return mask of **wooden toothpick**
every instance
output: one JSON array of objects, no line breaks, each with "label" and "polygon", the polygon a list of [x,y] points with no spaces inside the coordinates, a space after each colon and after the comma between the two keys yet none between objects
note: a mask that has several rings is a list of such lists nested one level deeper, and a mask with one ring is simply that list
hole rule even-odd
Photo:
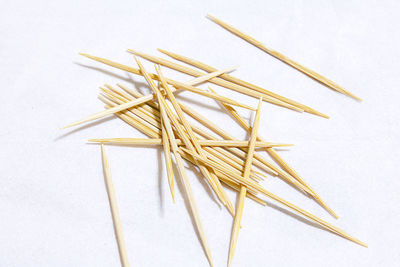
[{"label": "wooden toothpick", "polygon": [[[112,144],[131,145],[162,145],[162,139],[134,138],[102,138],[100,139],[90,139],[87,141],[91,142]],[[218,147],[249,147],[249,141],[229,140],[197,140],[201,146]],[[284,147],[293,146],[293,144],[275,143],[263,141],[258,141],[254,144],[257,148],[278,147]],[[182,141],[179,139],[177,139],[177,144],[182,146]]]},{"label": "wooden toothpick", "polygon": [[[229,254],[228,261],[228,266],[231,266],[232,261],[237,242],[237,240],[241,223],[241,218],[243,213],[244,203],[245,197],[247,193],[247,190],[245,186],[241,186],[239,195],[239,199],[236,210],[237,211],[234,220],[233,228],[231,237]],[[252,163],[257,136],[260,120],[262,98],[260,98],[251,133],[245,166],[243,173],[243,179],[248,180],[250,173],[250,168]]]},{"label": "wooden toothpick", "polygon": [[111,175],[111,171],[109,165],[107,156],[103,144],[101,144],[102,160],[105,180],[111,211],[114,227],[116,237],[118,246],[121,263],[123,267],[129,267],[129,263],[128,258],[126,246],[124,239],[122,228],[116,197]]},{"label": "wooden toothpick", "polygon": [[317,73],[309,69],[290,59],[276,51],[273,50],[265,46],[265,45],[246,34],[233,27],[222,21],[210,15],[207,15],[207,19],[208,18],[225,29],[234,34],[253,45],[265,52],[285,63],[303,73],[317,81],[334,90],[349,96],[357,100],[361,101],[361,99],[328,79]]}]

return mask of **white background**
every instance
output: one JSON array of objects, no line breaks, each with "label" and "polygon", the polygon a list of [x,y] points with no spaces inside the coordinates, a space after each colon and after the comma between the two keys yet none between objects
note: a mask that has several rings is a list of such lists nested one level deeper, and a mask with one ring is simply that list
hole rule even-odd
[{"label": "white background", "polygon": [[[334,219],[315,203],[277,178],[268,177],[263,184],[273,192],[340,227],[370,245],[367,249],[308,224],[274,205],[264,207],[247,200],[233,266],[400,266],[400,211],[400,181],[398,176],[399,152],[399,54],[399,1],[250,1],[10,1],[2,0],[0,12],[0,72],[1,92],[0,163],[0,266],[116,266],[120,264],[103,177],[99,146],[86,144],[87,138],[106,137],[144,137],[139,132],[113,117],[75,129],[60,131],[61,126],[103,109],[102,103],[97,99],[98,87],[106,83],[121,83],[148,92],[143,79],[80,57],[77,52],[85,52],[135,66],[132,56],[124,51],[129,48],[161,56],[155,49],[162,48],[204,61],[218,68],[241,65],[234,75],[301,102],[331,116],[329,120],[264,104],[260,132],[267,140],[296,143],[295,147],[280,153],[320,194],[340,216],[339,220]],[[172,204],[160,149],[110,146],[108,150],[131,266],[208,266],[207,261],[196,235],[179,189],[176,204]],[[190,178],[216,266],[226,266],[232,218],[209,197],[201,176],[190,171]],[[361,103],[330,90],[229,33],[205,18],[207,12],[226,21],[280,52],[328,77],[365,100]],[[193,101],[192,106],[241,139],[247,138],[244,131],[211,100],[185,92],[182,96]],[[214,86],[217,92],[255,106],[257,100]],[[185,81],[191,78],[163,68],[167,76]],[[250,119],[251,114],[241,108],[241,113]],[[147,69],[153,70],[153,66],[145,61]]]}]

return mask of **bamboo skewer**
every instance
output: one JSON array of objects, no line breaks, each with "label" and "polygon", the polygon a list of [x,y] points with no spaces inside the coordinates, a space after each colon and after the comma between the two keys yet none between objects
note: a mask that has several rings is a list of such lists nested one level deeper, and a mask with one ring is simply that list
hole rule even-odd
[{"label": "bamboo skewer", "polygon": [[[243,212],[245,197],[247,193],[247,190],[245,186],[241,186],[239,195],[239,199],[236,210],[236,214],[234,220],[233,228],[231,237],[229,254],[228,261],[228,266],[231,266],[232,261],[237,242],[237,240],[241,223],[241,220]],[[243,179],[248,181],[250,173],[250,168],[252,164],[253,156],[255,147],[255,143],[257,138],[257,134],[259,126],[261,110],[262,98],[260,98],[252,129],[249,143],[248,152],[246,160],[245,167],[243,173]]]},{"label": "bamboo skewer", "polygon": [[[306,183],[296,171],[292,168],[278,155],[274,149],[270,148],[266,148],[266,151],[270,154],[272,158],[278,162],[282,167],[282,168],[295,178],[297,180],[309,189],[313,194],[313,198],[324,208],[334,217],[337,219],[338,217],[336,213],[331,209],[311,187],[311,186]],[[236,120],[246,131],[251,131],[251,128],[248,122],[240,116],[236,110],[232,107],[223,103],[220,103]],[[259,136],[257,136],[257,140],[258,140],[262,141],[263,139]]]},{"label": "bamboo skewer", "polygon": [[273,50],[265,46],[265,45],[246,34],[233,27],[222,21],[208,14],[207,17],[208,18],[225,29],[234,34],[253,45],[265,52],[285,63],[310,77],[324,85],[338,92],[342,93],[351,97],[359,101],[363,101],[360,98],[349,92],[340,86],[319,74],[309,69],[290,59],[276,51]]},{"label": "bamboo skewer", "polygon": [[[256,98],[262,97],[267,102],[283,107],[294,110],[300,112],[304,110],[276,99],[269,96],[247,88],[243,86],[238,85],[216,77],[213,78],[209,79],[209,82],[219,85],[224,87],[253,97],[258,97]],[[157,64],[159,64],[186,74],[197,77],[204,75],[204,73],[187,67],[182,65],[177,64],[168,60],[146,54],[129,49],[128,48],[128,52]]]},{"label": "bamboo skewer", "polygon": [[112,216],[114,227],[114,229],[117,241],[119,252],[122,267],[130,267],[129,263],[126,246],[123,234],[122,227],[117,202],[110,169],[107,156],[103,144],[101,144],[102,160],[105,180],[109,201]]},{"label": "bamboo skewer", "polygon": [[[281,101],[304,110],[306,112],[326,118],[330,118],[328,116],[300,103],[265,89],[258,86],[242,80],[225,73],[219,76],[221,78],[225,80],[248,88],[259,92],[277,99]],[[172,58],[185,63],[193,66],[208,72],[212,72],[216,71],[216,69],[208,65],[197,60],[182,56],[175,53],[164,50],[160,48],[157,50],[163,53]]]},{"label": "bamboo skewer", "polygon": [[[158,139],[138,138],[104,138],[102,139],[90,139],[87,141],[91,142],[112,144],[135,145],[162,145],[162,140],[157,138]],[[201,146],[214,147],[248,147],[249,143],[248,141],[230,140],[197,140]],[[257,148],[280,147],[284,147],[293,146],[293,144],[275,143],[268,142],[262,141],[257,141],[255,145]],[[178,145],[182,145],[182,140],[178,139],[176,141]]]}]

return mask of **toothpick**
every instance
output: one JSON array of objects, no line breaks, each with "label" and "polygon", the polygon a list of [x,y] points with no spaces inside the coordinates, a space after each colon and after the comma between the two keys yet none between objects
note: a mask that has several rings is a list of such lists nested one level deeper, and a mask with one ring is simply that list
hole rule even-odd
[{"label": "toothpick", "polygon": [[[222,74],[219,77],[225,80],[245,87],[259,92],[277,99],[281,101],[304,110],[306,112],[326,118],[330,118],[328,116],[300,103],[265,89],[258,86],[242,80],[232,76],[226,73]],[[158,52],[159,51],[177,60],[193,66],[208,72],[213,72],[217,69],[206,64],[196,60],[168,51],[158,48]]]},{"label": "toothpick", "polygon": [[317,81],[334,90],[349,96],[357,100],[362,101],[360,98],[349,92],[340,86],[319,74],[309,69],[290,59],[276,51],[273,50],[265,46],[265,45],[246,34],[218,19],[208,14],[207,17],[208,18],[225,29],[234,34],[253,45],[265,52],[287,64]]},{"label": "toothpick", "polygon": [[[103,143],[113,144],[128,145],[162,145],[162,139],[134,138],[103,138],[101,139],[89,139],[88,142]],[[218,147],[248,147],[249,143],[248,141],[230,140],[197,140],[201,146]],[[262,141],[257,141],[255,145],[257,148],[278,147],[284,147],[293,146],[293,144],[275,143],[268,142]],[[177,144],[182,146],[182,141],[179,139],[177,139]]]},{"label": "toothpick", "polygon": [[128,258],[126,246],[124,239],[122,228],[116,197],[111,175],[111,171],[109,165],[107,156],[103,144],[101,144],[102,158],[104,173],[106,186],[108,194],[109,200],[112,216],[114,227],[116,237],[118,246],[121,263],[122,267],[130,267],[129,263]]},{"label": "toothpick", "polygon": [[96,113],[85,118],[69,124],[61,128],[61,129],[65,129],[71,127],[76,126],[80,124],[95,120],[106,116],[120,111],[125,110],[134,106],[144,103],[153,99],[153,95],[149,95],[142,98],[141,99],[137,99],[109,109]]},{"label": "toothpick", "polygon": [[[241,223],[242,213],[243,215],[244,202],[247,191],[246,186],[241,186],[239,196],[239,201],[237,205],[236,214],[234,220],[233,228],[231,237],[229,254],[228,261],[228,266],[231,266],[232,261],[237,242],[237,240]],[[250,166],[251,168],[254,152],[256,139],[259,126],[261,110],[262,98],[260,98],[259,101],[258,106],[253,125],[250,138],[247,157],[243,174],[243,179],[248,180],[250,173]]]},{"label": "toothpick", "polygon": [[174,184],[173,176],[174,178],[173,172],[170,147],[169,143],[169,139],[164,124],[161,119],[162,125],[162,143],[164,151],[164,155],[167,173],[168,181],[172,198],[174,203],[175,203]]},{"label": "toothpick", "polygon": [[[213,77],[215,78],[209,79],[210,82],[241,93],[246,94],[250,96],[260,98],[258,97],[263,97],[267,102],[300,112],[303,112],[303,110],[266,95],[247,88],[224,80],[217,77]],[[178,71],[184,73],[188,74],[195,77],[205,75],[201,72],[187,67],[182,65],[180,65],[162,58],[156,57],[129,49],[128,48],[128,52],[141,57],[154,63],[159,64]]]}]

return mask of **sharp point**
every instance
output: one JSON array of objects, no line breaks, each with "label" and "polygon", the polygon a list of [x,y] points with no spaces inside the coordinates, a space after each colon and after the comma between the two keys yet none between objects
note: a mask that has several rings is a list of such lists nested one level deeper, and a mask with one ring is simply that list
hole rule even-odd
[{"label": "sharp point", "polygon": [[213,15],[207,14],[206,13],[206,18],[213,20],[216,18],[212,16]]},{"label": "sharp point", "polygon": [[75,125],[73,124],[70,124],[66,125],[60,128],[60,130],[63,130],[71,127]]}]

